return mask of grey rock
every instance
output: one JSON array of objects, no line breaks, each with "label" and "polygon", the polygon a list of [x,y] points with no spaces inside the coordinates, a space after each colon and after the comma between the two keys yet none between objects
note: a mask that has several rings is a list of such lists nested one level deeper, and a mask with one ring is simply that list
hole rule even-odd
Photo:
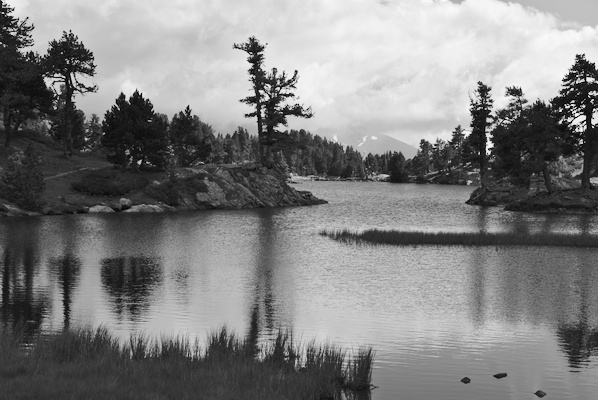
[{"label": "grey rock", "polygon": [[121,198],[119,201],[119,205],[120,205],[122,211],[126,210],[132,207],[133,206],[133,202],[129,199],[125,198]]},{"label": "grey rock", "polygon": [[106,213],[115,212],[112,208],[104,205],[95,205],[97,206],[90,207],[88,211],[90,213]]},{"label": "grey rock", "polygon": [[135,205],[128,209],[123,211],[123,212],[128,213],[149,213],[164,212],[164,208],[160,206],[156,205],[150,205],[143,204],[139,205]]}]

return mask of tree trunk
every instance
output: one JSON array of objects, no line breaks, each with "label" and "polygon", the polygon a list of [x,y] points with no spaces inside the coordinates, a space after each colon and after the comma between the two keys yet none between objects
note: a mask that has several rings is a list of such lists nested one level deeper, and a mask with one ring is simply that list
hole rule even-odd
[{"label": "tree trunk", "polygon": [[544,180],[545,185],[548,192],[549,193],[553,193],[554,189],[552,183],[547,162],[544,162],[542,168],[542,169]]},{"label": "tree trunk", "polygon": [[592,125],[592,112],[588,112],[590,113],[586,113],[586,131],[584,136],[583,153],[583,167],[581,175],[581,185],[582,189],[591,189],[590,177],[591,169],[591,165],[594,158],[594,141],[592,135],[593,128]]},{"label": "tree trunk", "polygon": [[480,182],[481,186],[485,188],[486,186],[486,142],[487,140],[485,131],[486,127],[484,127],[481,136],[480,152],[479,156],[480,172]]},{"label": "tree trunk", "polygon": [[262,106],[260,99],[260,89],[256,81],[254,88],[256,99],[256,110],[258,133],[258,142],[257,140],[258,148],[258,152],[259,162],[263,164],[265,161],[265,156],[264,147],[262,143],[264,139],[263,128],[262,114],[261,110]]}]

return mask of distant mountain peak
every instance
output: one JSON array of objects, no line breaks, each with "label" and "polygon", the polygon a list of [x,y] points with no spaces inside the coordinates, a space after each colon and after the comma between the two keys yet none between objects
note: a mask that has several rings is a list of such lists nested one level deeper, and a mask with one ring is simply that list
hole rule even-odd
[{"label": "distant mountain peak", "polygon": [[403,154],[406,159],[412,159],[417,153],[417,149],[414,147],[404,142],[386,135],[367,135],[362,137],[360,142],[356,145],[356,149],[360,151],[365,157],[368,153],[377,154],[383,154],[389,152],[399,152]]}]

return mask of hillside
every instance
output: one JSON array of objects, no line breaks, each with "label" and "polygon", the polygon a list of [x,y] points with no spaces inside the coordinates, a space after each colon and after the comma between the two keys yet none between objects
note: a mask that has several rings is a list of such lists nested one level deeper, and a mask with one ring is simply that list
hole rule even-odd
[{"label": "hillside", "polygon": [[[286,184],[286,176],[275,170],[264,168],[255,164],[233,165],[204,165],[192,168],[177,168],[168,172],[134,172],[117,170],[100,153],[82,152],[65,159],[60,147],[50,139],[32,131],[24,131],[14,140],[10,149],[0,147],[0,176],[3,176],[9,154],[16,149],[25,149],[30,140],[42,157],[42,170],[45,186],[42,198],[42,208],[33,212],[17,208],[15,199],[0,198],[0,216],[126,211],[153,212],[185,210],[226,209],[312,205],[326,203],[307,192],[298,191]],[[4,132],[0,129],[0,142],[4,142]]]}]

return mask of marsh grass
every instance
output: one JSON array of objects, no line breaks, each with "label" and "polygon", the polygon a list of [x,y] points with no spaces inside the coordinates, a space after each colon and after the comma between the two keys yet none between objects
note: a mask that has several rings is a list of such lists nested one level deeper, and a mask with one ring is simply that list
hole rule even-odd
[{"label": "marsh grass", "polygon": [[493,232],[436,232],[404,231],[372,229],[360,231],[345,230],[320,230],[320,235],[348,244],[398,245],[406,246],[411,245],[464,246],[550,246],[573,247],[598,247],[598,236],[586,234],[544,233]]},{"label": "marsh grass", "polygon": [[279,331],[275,337],[257,347],[258,353],[254,351],[256,344],[237,337],[225,328],[211,332],[203,346],[196,340],[192,340],[187,336],[161,337],[154,339],[143,333],[133,335],[123,344],[113,337],[105,327],[70,329],[59,333],[40,336],[30,351],[24,351],[18,331],[1,328],[0,333],[0,349],[2,361],[0,368],[1,396],[19,393],[19,398],[154,399],[332,399],[369,398],[374,353],[371,348],[361,349],[349,358],[347,351],[330,344],[318,345],[313,341],[306,344],[297,343],[291,333]]}]

